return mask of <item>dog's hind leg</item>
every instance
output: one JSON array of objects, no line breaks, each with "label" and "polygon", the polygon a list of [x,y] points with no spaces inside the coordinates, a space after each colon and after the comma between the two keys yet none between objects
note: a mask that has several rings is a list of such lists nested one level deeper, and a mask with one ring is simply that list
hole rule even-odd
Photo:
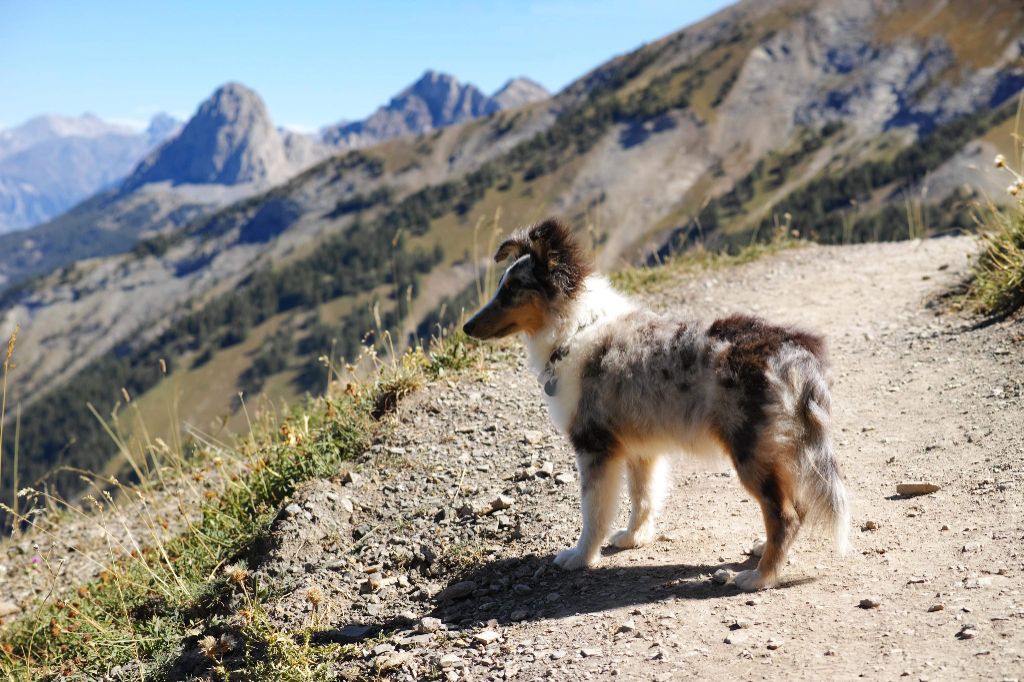
[{"label": "dog's hind leg", "polygon": [[583,452],[576,454],[580,477],[581,502],[583,521],[581,534],[576,546],[559,552],[554,559],[555,563],[566,570],[573,570],[594,565],[599,557],[601,547],[608,534],[609,528],[617,513],[622,482],[622,458],[610,452],[604,455],[594,455]]},{"label": "dog's hind leg", "polygon": [[739,468],[740,477],[744,485],[757,499],[761,507],[767,534],[757,569],[741,571],[735,576],[734,583],[743,590],[758,590],[773,586],[777,583],[779,570],[785,562],[787,553],[800,528],[801,516],[796,506],[796,488],[793,475],[781,464],[776,462],[758,472],[753,465]]},{"label": "dog's hind leg", "polygon": [[627,527],[615,533],[610,540],[611,545],[621,548],[639,547],[650,543],[656,538],[656,518],[667,492],[670,478],[667,458],[661,457],[631,458],[627,464],[631,510]]}]

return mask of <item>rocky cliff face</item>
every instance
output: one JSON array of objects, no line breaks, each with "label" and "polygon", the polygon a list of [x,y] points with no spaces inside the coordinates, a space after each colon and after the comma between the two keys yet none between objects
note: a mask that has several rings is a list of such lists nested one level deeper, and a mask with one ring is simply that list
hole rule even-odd
[{"label": "rocky cliff face", "polygon": [[512,108],[545,98],[549,95],[540,85],[526,79],[515,79],[509,82],[493,96],[489,97],[472,84],[463,84],[450,75],[428,70],[423,76],[366,119],[355,122],[337,124],[322,130],[322,138],[329,144],[344,148],[356,148],[370,146],[392,138],[419,134],[461,123],[505,109]]},{"label": "rocky cliff face", "polygon": [[234,185],[251,183],[265,185],[284,179],[290,174],[291,166],[281,136],[273,125],[262,99],[252,90],[238,83],[228,83],[217,90],[203,103],[178,136],[159,148],[139,165],[122,186],[123,191],[128,192],[147,184],[166,181],[172,184],[211,184]]}]

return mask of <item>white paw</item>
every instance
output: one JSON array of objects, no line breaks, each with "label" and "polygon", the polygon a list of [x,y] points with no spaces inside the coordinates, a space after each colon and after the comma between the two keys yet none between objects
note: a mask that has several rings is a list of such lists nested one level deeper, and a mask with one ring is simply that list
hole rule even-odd
[{"label": "white paw", "polygon": [[774,580],[766,579],[758,569],[755,569],[738,572],[733,579],[734,584],[740,589],[746,591],[756,591],[765,589],[774,585]]},{"label": "white paw", "polygon": [[632,531],[629,529],[623,529],[613,534],[610,539],[609,544],[615,547],[624,549],[640,547],[650,544],[655,538],[654,528],[646,527]]},{"label": "white paw", "polygon": [[749,555],[756,557],[761,557],[764,552],[766,544],[766,538],[762,537],[755,541],[751,547],[749,551]]},{"label": "white paw", "polygon": [[572,571],[591,566],[593,561],[588,559],[584,553],[578,548],[573,547],[561,551],[554,557],[554,563],[563,569],[568,571]]}]

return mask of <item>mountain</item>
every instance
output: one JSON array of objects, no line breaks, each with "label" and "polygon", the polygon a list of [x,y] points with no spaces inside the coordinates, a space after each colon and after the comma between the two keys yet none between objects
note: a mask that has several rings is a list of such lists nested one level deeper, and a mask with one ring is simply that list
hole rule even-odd
[{"label": "mountain", "polygon": [[107,122],[88,114],[77,118],[50,116],[37,117],[19,126],[0,132],[0,233],[25,228],[53,218],[83,199],[123,178],[142,157],[176,131],[179,123],[168,115],[158,114],[144,132]]},{"label": "mountain", "polygon": [[[21,428],[22,480],[33,480],[57,462],[94,469],[105,467],[113,447],[84,405],[113,406],[125,388],[154,433],[171,434],[166,405],[179,394],[183,420],[205,427],[218,416],[239,423],[237,391],[278,401],[321,389],[328,377],[321,355],[340,368],[384,328],[402,345],[410,333],[424,339],[475,302],[474,278],[488,258],[486,243],[512,228],[558,212],[588,235],[604,270],[690,248],[731,249],[785,230],[825,243],[899,239],[971,229],[968,201],[999,178],[988,169],[997,150],[1009,155],[1016,99],[1024,87],[1024,10],[1016,1],[920,0],[886,3],[849,3],[842,0],[749,0],[599,66],[550,99],[329,157],[278,185],[177,221],[168,220],[127,252],[52,268],[0,298],[0,337],[21,321],[17,383],[24,409]],[[432,104],[449,119],[486,109],[478,95],[430,78],[415,98],[411,88],[382,110],[384,119],[406,106],[434,125],[425,94],[448,93]],[[90,208],[99,216],[123,199],[96,197]],[[181,191],[170,180],[144,186],[146,190]],[[125,235],[135,223],[118,207]],[[148,221],[150,208],[135,208]]]},{"label": "mountain", "polygon": [[122,191],[130,191],[147,184],[167,181],[173,185],[186,184],[267,184],[285,179],[292,169],[281,136],[273,125],[264,103],[257,93],[239,83],[229,83],[220,87],[204,102],[178,135],[156,150],[137,167],[122,185]]},{"label": "mountain", "polygon": [[521,107],[550,97],[550,93],[540,84],[528,78],[520,77],[510,80],[490,96],[492,104],[490,108],[494,111],[513,109]]},{"label": "mountain", "polygon": [[[168,117],[157,116],[139,140],[154,140],[177,132],[140,162],[138,153],[117,167],[119,172],[107,174],[106,188],[58,216],[31,229],[0,236],[0,291],[79,260],[129,251],[142,237],[155,235],[182,226],[204,214],[282,181],[326,156],[326,148],[317,141],[295,133],[278,131],[273,125],[263,102],[255,92],[238,83],[227,83],[206,99],[182,129]],[[93,139],[106,140],[98,136],[82,140],[80,145],[90,150]]]},{"label": "mountain", "polygon": [[340,123],[322,130],[322,137],[325,142],[346,149],[365,147],[393,138],[419,134],[461,123],[502,110],[521,106],[547,98],[549,94],[538,84],[523,78],[511,80],[490,98],[472,84],[462,84],[453,76],[428,70],[414,83],[397,95],[387,104],[362,121]]}]

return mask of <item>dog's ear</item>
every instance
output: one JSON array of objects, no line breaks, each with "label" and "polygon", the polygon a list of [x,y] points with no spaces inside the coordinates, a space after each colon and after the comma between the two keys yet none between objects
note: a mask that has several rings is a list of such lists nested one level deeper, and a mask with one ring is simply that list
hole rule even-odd
[{"label": "dog's ear", "polygon": [[573,235],[571,228],[561,220],[551,218],[533,226],[528,232],[530,249],[538,266],[546,272],[553,285],[563,293],[570,296],[574,294],[587,276],[591,273],[592,267],[583,250]]},{"label": "dog's ear", "polygon": [[517,259],[531,250],[529,238],[522,231],[518,231],[502,242],[499,246],[494,256],[494,261],[499,263],[512,256]]}]

